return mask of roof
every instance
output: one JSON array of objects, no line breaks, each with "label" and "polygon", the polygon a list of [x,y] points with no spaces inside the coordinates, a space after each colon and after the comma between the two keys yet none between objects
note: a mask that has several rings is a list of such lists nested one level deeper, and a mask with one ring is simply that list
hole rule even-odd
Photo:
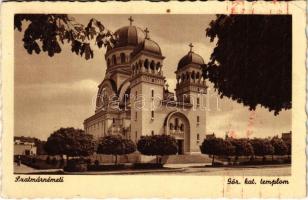
[{"label": "roof", "polygon": [[145,41],[143,42],[137,46],[134,50],[131,55],[132,55],[132,57],[139,53],[141,51],[146,51],[157,55],[162,56],[161,48],[160,47],[156,42],[152,40],[147,38],[147,39],[143,40]]},{"label": "roof", "polygon": [[188,64],[192,64],[203,65],[204,63],[204,62],[203,58],[199,55],[193,52],[194,51],[189,51],[185,56],[181,58],[178,64],[178,68],[177,68],[178,70],[188,65]]},{"label": "roof", "polygon": [[116,30],[114,34],[117,38],[117,40],[113,48],[107,48],[107,52],[115,48],[129,46],[136,46],[144,41],[145,37],[145,33],[144,32],[141,28],[135,26],[129,25],[131,26],[125,26]]}]

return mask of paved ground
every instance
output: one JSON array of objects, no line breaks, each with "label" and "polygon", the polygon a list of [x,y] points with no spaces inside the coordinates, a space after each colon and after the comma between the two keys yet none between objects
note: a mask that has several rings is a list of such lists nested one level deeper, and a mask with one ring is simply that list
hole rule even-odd
[{"label": "paved ground", "polygon": [[[213,175],[213,176],[217,175],[222,176],[287,176],[291,175],[291,165],[273,165],[261,166],[239,167],[218,167],[214,168],[210,167],[192,166],[188,164],[187,166],[182,166],[184,169],[184,171],[178,172],[168,172],[168,175],[204,175],[209,176]],[[164,173],[155,173],[158,174],[166,174],[166,172]]]},{"label": "paved ground", "polygon": [[19,167],[14,161],[14,173],[19,174],[37,173],[45,173],[58,172],[63,170],[61,169],[53,169],[39,170],[29,167],[23,164],[22,163]]},{"label": "paved ground", "polygon": [[[138,174],[157,175],[196,175],[213,176],[217,175],[222,176],[287,176],[291,175],[291,165],[276,165],[241,167],[206,167],[202,164],[166,164],[164,167],[168,169],[146,170],[128,170],[101,172],[94,172],[72,173],[64,173],[66,174],[95,175],[111,175],[115,174],[130,175]],[[14,172],[21,174],[33,173],[42,174],[63,174],[60,169],[48,170],[37,170],[24,165],[18,166],[14,163]]]}]

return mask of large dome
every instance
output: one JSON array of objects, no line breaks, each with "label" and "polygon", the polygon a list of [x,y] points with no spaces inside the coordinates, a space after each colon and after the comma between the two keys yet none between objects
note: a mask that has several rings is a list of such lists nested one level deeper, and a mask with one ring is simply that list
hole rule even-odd
[{"label": "large dome", "polygon": [[142,43],[138,45],[134,51],[132,52],[132,56],[134,56],[141,51],[146,51],[157,55],[162,56],[162,53],[159,45],[154,41],[147,38]]},{"label": "large dome", "polygon": [[[144,41],[145,37],[145,33],[144,32],[141,28],[135,26],[129,25],[131,26],[126,26],[119,29],[115,31],[114,35],[117,37],[117,40],[114,47],[113,48],[123,47],[128,46],[136,46]],[[106,51],[111,50],[111,48],[110,48]]]},{"label": "large dome", "polygon": [[178,68],[176,69],[180,69],[184,67],[189,64],[193,64],[202,65],[204,64],[204,62],[203,58],[199,55],[191,51],[189,52],[188,53],[188,54],[181,58],[181,59],[178,64]]}]

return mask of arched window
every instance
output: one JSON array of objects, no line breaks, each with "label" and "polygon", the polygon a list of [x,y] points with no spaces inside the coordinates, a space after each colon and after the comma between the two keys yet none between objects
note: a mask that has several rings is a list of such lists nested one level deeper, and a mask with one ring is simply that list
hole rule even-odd
[{"label": "arched window", "polygon": [[169,124],[169,129],[172,130],[174,129],[174,127],[172,123]]},{"label": "arched window", "polygon": [[155,69],[155,64],[153,60],[152,60],[150,65],[150,69],[153,70]]},{"label": "arched window", "polygon": [[196,77],[197,80],[201,79],[200,78],[200,74],[201,73],[197,72]]},{"label": "arched window", "polygon": [[159,61],[156,65],[156,70],[159,72],[161,68],[160,67],[160,63]]},{"label": "arched window", "polygon": [[175,130],[179,129],[178,128],[179,123],[178,118],[175,118]]},{"label": "arched window", "polygon": [[114,54],[112,57],[113,64],[116,65],[117,63],[116,56]]},{"label": "arched window", "polygon": [[184,131],[184,124],[181,124],[180,129],[182,131]]},{"label": "arched window", "polygon": [[185,81],[185,75],[183,73],[181,77],[181,82]]},{"label": "arched window", "polygon": [[195,80],[195,72],[194,70],[191,74],[192,81],[193,80]]},{"label": "arched window", "polygon": [[126,57],[124,53],[121,53],[120,55],[121,63],[125,63],[126,61]]},{"label": "arched window", "polygon": [[147,58],[144,62],[144,66],[147,70],[149,67],[149,62]]}]

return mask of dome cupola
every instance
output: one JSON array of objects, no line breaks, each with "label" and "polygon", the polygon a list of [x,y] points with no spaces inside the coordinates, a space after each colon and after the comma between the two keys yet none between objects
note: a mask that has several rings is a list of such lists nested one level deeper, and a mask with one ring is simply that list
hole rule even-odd
[{"label": "dome cupola", "polygon": [[131,55],[132,57],[139,53],[141,51],[143,51],[160,56],[162,56],[162,54],[160,46],[154,41],[149,38],[149,31],[147,28],[144,30],[145,34],[145,38],[143,42],[138,45],[132,53]]},{"label": "dome cupola", "polygon": [[130,24],[129,26],[125,26],[116,30],[114,34],[116,37],[116,41],[113,47],[109,47],[107,48],[107,52],[113,49],[121,47],[132,46],[136,46],[144,41],[145,37],[145,35],[144,31],[140,28],[132,25],[133,20],[132,17],[129,18]]},{"label": "dome cupola", "polygon": [[199,55],[195,53],[192,50],[193,46],[190,42],[190,50],[185,56],[181,58],[178,64],[177,70],[181,69],[189,64],[193,64],[200,65],[200,66],[204,64],[204,62],[203,58]]}]

